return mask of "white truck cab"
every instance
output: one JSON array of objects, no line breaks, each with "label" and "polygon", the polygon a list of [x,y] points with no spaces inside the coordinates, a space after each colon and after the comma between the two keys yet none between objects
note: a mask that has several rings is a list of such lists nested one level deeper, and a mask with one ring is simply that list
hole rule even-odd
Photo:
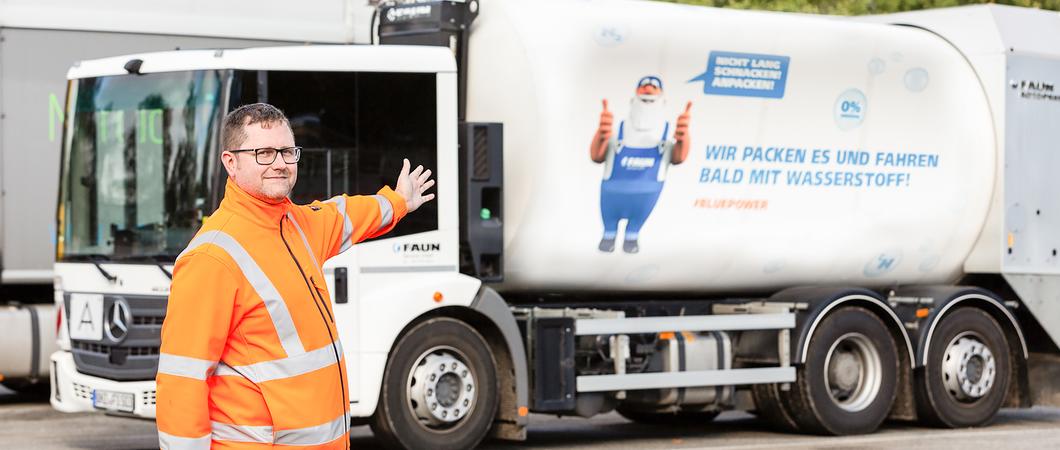
[{"label": "white truck cab", "polygon": [[284,103],[297,141],[304,149],[293,201],[306,202],[342,193],[369,192],[394,181],[404,157],[433,169],[438,177],[437,199],[406,218],[392,233],[356,246],[327,262],[324,266],[348,363],[352,414],[358,416],[372,413],[388,351],[403,325],[432,308],[470,305],[482,282],[458,272],[457,169],[456,73],[452,52],[436,47],[325,46],[185,51],[135,55],[84,62],[70,70],[69,115],[64,144],[57,296],[61,298],[68,326],[52,362],[55,374],[53,405],[64,412],[104,410],[146,417],[154,417],[154,373],[173,260],[221,198],[225,175],[219,163],[219,128],[224,112],[246,103],[271,100]]}]

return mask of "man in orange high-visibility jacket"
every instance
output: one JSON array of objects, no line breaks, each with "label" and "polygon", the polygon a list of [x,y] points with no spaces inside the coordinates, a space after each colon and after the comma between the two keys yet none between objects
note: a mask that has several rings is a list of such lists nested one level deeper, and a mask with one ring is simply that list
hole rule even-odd
[{"label": "man in orange high-visibility jacket", "polygon": [[223,122],[221,160],[229,175],[223,200],[177,260],[162,335],[157,381],[157,424],[161,449],[219,449],[299,448],[348,449],[349,404],[344,360],[320,264],[359,241],[389,232],[404,216],[435,196],[423,193],[435,183],[421,166],[410,172],[409,160],[405,160],[394,190],[384,186],[375,196],[337,196],[324,202],[296,206],[287,198],[296,182],[300,147],[296,147],[290,125],[283,112],[268,104],[252,104],[231,112]]}]

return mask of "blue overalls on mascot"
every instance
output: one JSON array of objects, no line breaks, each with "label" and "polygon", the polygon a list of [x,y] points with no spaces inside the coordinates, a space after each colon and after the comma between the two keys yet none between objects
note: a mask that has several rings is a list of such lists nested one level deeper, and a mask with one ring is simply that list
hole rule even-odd
[{"label": "blue overalls on mascot", "polygon": [[628,120],[620,121],[617,136],[613,136],[613,115],[608,109],[608,101],[604,99],[600,122],[590,148],[590,158],[597,163],[604,163],[604,172],[600,194],[600,203],[604,232],[598,248],[604,252],[613,252],[617,238],[619,221],[626,219],[623,249],[626,253],[639,253],[639,234],[661,195],[669,164],[681,164],[686,158],[691,143],[688,131],[691,102],[687,103],[674,128],[674,141],[669,140],[670,123],[665,118],[662,80],[654,76],[645,76],[637,82],[636,95],[632,98]]}]

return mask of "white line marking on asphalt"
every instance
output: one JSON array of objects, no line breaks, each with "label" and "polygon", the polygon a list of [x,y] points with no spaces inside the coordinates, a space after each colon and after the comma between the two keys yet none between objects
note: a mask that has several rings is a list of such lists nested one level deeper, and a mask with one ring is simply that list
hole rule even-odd
[{"label": "white line marking on asphalt", "polygon": [[848,447],[856,445],[866,445],[907,441],[918,441],[926,439],[939,439],[979,437],[993,437],[1016,436],[1026,440],[1028,434],[1038,434],[1056,437],[1056,429],[1015,429],[993,430],[960,429],[940,431],[932,431],[924,432],[911,429],[909,430],[897,430],[880,435],[844,437],[832,437],[823,442],[821,437],[805,437],[794,442],[729,445],[722,444],[718,446],[683,448],[681,450],[702,450],[719,448],[749,450],[753,449],[802,448]]}]

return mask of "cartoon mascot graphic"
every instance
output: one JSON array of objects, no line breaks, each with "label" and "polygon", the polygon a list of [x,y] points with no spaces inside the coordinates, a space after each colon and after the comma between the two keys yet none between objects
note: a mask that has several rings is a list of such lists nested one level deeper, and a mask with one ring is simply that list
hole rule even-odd
[{"label": "cartoon mascot graphic", "polygon": [[625,219],[626,223],[622,248],[627,253],[637,253],[639,232],[652,212],[662,191],[669,164],[680,164],[686,159],[690,146],[689,126],[691,102],[687,103],[673,130],[673,141],[668,137],[672,126],[665,118],[665,103],[662,80],[655,76],[645,76],[638,81],[627,120],[619,121],[617,135],[613,134],[613,114],[608,109],[608,101],[604,99],[599,125],[590,147],[590,156],[593,162],[605,164],[600,194],[600,204],[604,230],[599,246],[601,252],[614,252],[620,220]]}]

